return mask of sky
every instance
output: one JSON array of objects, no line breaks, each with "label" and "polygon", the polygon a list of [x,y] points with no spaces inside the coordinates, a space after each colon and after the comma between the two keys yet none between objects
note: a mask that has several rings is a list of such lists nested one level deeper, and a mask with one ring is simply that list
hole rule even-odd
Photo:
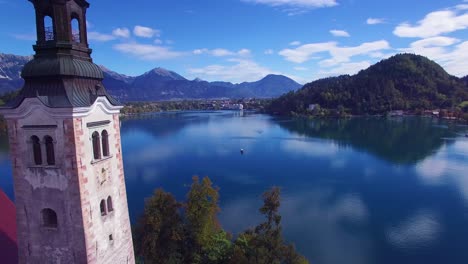
[{"label": "sky", "polygon": [[[117,72],[132,76],[140,75],[157,67],[162,67],[176,72],[189,79],[199,78],[210,81],[229,81],[235,83],[258,80],[269,74],[283,74],[303,84],[321,78],[343,74],[354,74],[381,60],[396,54],[407,52],[426,56],[442,65],[449,73],[460,77],[468,74],[468,0],[398,0],[386,1],[364,0],[136,0],[129,1],[101,0],[89,0],[91,5],[87,14],[88,36],[94,62]],[[0,0],[0,53],[23,55],[33,55],[32,46],[36,41],[34,9],[28,0]]]}]

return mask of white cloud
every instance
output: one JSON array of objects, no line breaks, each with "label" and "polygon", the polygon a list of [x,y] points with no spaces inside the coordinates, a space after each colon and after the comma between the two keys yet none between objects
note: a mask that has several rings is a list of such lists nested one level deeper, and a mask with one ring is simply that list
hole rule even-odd
[{"label": "white cloud", "polygon": [[135,25],[133,32],[136,36],[146,38],[151,38],[154,36],[158,36],[160,35],[160,31],[156,29],[154,29],[147,27],[137,25],[136,27]]},{"label": "white cloud", "polygon": [[192,68],[188,69],[189,73],[207,80],[219,80],[235,82],[256,81],[264,77],[269,74],[281,74],[271,70],[258,64],[254,61],[247,59],[229,59],[228,61],[232,65],[210,65],[205,67],[199,68]]},{"label": "white cloud", "polygon": [[274,50],[272,49],[268,49],[264,51],[264,54],[269,55],[270,55],[274,54]]},{"label": "white cloud", "polygon": [[297,63],[302,63],[312,59],[315,54],[326,52],[330,53],[331,58],[320,62],[320,66],[325,67],[329,67],[337,65],[341,63],[349,62],[351,57],[359,55],[367,55],[379,51],[390,49],[390,44],[384,40],[379,40],[381,41],[367,42],[355,47],[341,47],[335,42],[313,43],[303,45],[294,49],[283,49],[279,54],[289,61]]},{"label": "white cloud", "polygon": [[163,41],[160,39],[155,39],[154,42],[155,44],[159,45],[163,44]]},{"label": "white cloud", "polygon": [[281,6],[298,7],[307,8],[311,8],[330,7],[338,5],[337,1],[335,0],[244,0],[242,1],[255,3],[259,4],[263,4],[275,7]]},{"label": "white cloud", "polygon": [[219,48],[210,50],[205,48],[203,49],[197,49],[193,51],[193,54],[198,55],[208,54],[216,57],[239,56],[243,57],[244,56],[249,56],[251,53],[251,51],[247,49],[242,49],[238,51],[232,51],[225,49]]},{"label": "white cloud", "polygon": [[100,33],[98,32],[88,32],[88,40],[92,40],[100,42],[105,42],[110,41],[115,39],[117,38],[113,35]]},{"label": "white cloud", "polygon": [[294,42],[290,42],[289,45],[294,46],[298,46],[302,44],[300,41],[292,41]]},{"label": "white cloud", "polygon": [[228,50],[224,49],[215,49],[211,51],[209,51],[211,55],[216,56],[214,57],[219,57],[230,56],[234,55],[234,52],[232,52]]},{"label": "white cloud", "polygon": [[319,8],[332,7],[338,5],[337,0],[242,0],[240,1],[266,5],[276,8],[278,8],[284,12],[289,16],[293,16],[303,14],[315,8]]},{"label": "white cloud", "polygon": [[167,47],[151,45],[146,44],[130,43],[123,43],[114,45],[114,49],[120,52],[134,56],[138,58],[138,59],[154,61],[159,60],[164,60],[176,58],[186,54],[183,52],[174,51]]},{"label": "white cloud", "polygon": [[461,5],[457,5],[455,8],[455,9],[460,10],[468,10],[468,4],[459,4]]},{"label": "white cloud", "polygon": [[335,30],[330,30],[330,32],[333,36],[340,37],[350,37],[350,34],[346,31],[342,30],[338,30],[334,29]]},{"label": "white cloud", "polygon": [[385,23],[385,19],[381,18],[368,18],[366,22],[369,25],[373,25]]},{"label": "white cloud", "polygon": [[468,13],[461,13],[456,10],[442,10],[438,11],[432,12],[426,15],[424,19],[418,21],[417,25],[413,25],[406,22],[399,25],[394,29],[393,33],[398,36],[402,37],[425,38],[432,37],[468,28]]},{"label": "white cloud", "polygon": [[112,34],[117,37],[128,38],[130,37],[130,30],[127,28],[117,28],[113,30]]}]

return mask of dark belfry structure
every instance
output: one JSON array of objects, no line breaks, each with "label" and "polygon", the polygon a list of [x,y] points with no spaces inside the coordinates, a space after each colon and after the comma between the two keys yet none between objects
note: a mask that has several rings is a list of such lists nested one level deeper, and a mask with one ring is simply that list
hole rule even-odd
[{"label": "dark belfry structure", "polygon": [[100,68],[92,61],[87,39],[86,14],[89,4],[86,0],[29,0],[35,7],[37,31],[34,59],[24,66],[22,76],[26,82],[18,96],[0,111],[7,120],[14,181],[18,236],[19,263],[135,263],[129,217],[121,148],[119,113],[122,107],[119,102],[110,96],[102,84],[103,74]]}]

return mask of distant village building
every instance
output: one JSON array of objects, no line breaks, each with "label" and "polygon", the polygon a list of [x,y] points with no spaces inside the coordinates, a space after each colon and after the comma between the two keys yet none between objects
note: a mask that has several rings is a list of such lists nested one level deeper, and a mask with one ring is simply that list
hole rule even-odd
[{"label": "distant village building", "polygon": [[391,116],[402,116],[404,115],[404,111],[402,110],[392,110],[394,111],[390,111],[389,114]]},{"label": "distant village building", "polygon": [[[122,106],[108,94],[102,84],[103,74],[100,68],[92,62],[87,39],[86,14],[89,3],[84,0],[28,0],[33,3],[36,15],[37,37],[34,59],[24,66],[22,73],[25,83],[19,95],[0,111],[7,121],[14,180],[19,263],[117,263],[135,263],[122,159],[119,112]],[[0,211],[1,219],[9,212]]]},{"label": "distant village building", "polygon": [[308,109],[310,111],[314,111],[316,109],[317,105],[315,104],[309,104]]},{"label": "distant village building", "polygon": [[229,103],[222,104],[221,106],[223,110],[243,110],[244,108],[243,104],[237,104],[239,103],[233,104],[232,104],[228,102]]}]

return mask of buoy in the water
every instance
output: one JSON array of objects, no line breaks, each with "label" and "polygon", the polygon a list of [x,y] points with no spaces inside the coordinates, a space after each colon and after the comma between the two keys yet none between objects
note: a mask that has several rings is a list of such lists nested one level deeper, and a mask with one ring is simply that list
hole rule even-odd
[{"label": "buoy in the water", "polygon": [[243,154],[244,154],[244,149],[240,149],[240,153]]}]

